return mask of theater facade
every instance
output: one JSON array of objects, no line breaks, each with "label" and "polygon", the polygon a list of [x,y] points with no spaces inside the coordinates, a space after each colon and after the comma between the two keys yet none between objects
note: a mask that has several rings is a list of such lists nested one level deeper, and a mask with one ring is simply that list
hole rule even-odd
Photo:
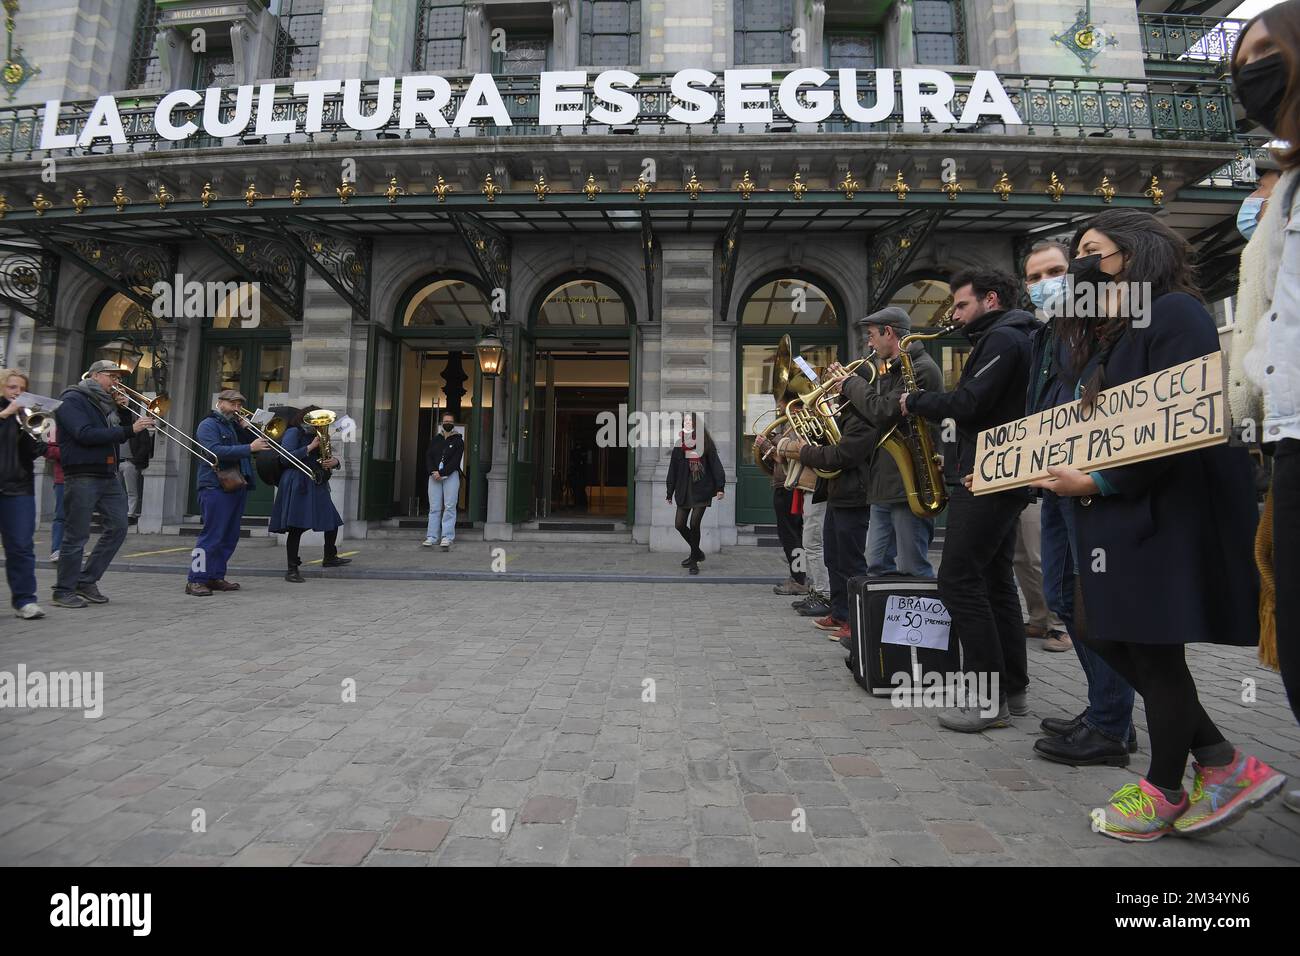
[{"label": "theater facade", "polygon": [[[192,429],[224,388],[239,388],[255,406],[319,404],[356,423],[338,442],[344,468],[330,484],[349,536],[417,536],[426,508],[423,455],[441,412],[455,414],[468,442],[459,518],[465,535],[493,540],[566,536],[677,548],[663,491],[670,448],[637,417],[698,412],[717,443],[729,483],[704,525],[706,549],[758,541],[772,521],[770,491],[749,453],[783,334],[815,366],[860,355],[858,319],[889,304],[904,307],[917,327],[934,325],[949,304],[948,275],[971,265],[1016,269],[1035,239],[1070,234],[1078,220],[1115,205],[1153,211],[1195,243],[1209,297],[1223,301],[1234,289],[1237,205],[1251,189],[1257,136],[1244,126],[1223,75],[1237,24],[1205,6],[1197,17],[1121,0],[987,4],[964,0],[386,0],[347,4],[333,0],[131,0],[110,16],[93,0],[49,12],[27,0],[12,5],[0,132],[0,363],[30,371],[32,392],[56,396],[99,356],[123,357],[135,389],[168,395],[170,422]],[[193,459],[162,441],[146,473],[139,531],[185,533],[197,527]],[[959,375],[967,344],[959,336],[930,343],[950,383]],[[270,514],[271,492],[263,488],[249,501],[250,528]],[[45,476],[41,512],[53,509]]]}]

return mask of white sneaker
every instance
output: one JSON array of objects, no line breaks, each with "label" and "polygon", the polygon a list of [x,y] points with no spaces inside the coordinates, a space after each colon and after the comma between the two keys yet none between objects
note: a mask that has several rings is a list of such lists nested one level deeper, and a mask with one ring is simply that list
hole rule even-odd
[{"label": "white sneaker", "polygon": [[45,613],[41,607],[35,603],[30,603],[18,609],[15,613],[17,617],[27,620],[39,619],[44,617]]},{"label": "white sneaker", "polygon": [[50,554],[49,559],[51,562],[55,562],[57,563],[60,559],[60,551],[55,551]]},{"label": "white sneaker", "polygon": [[440,545],[442,551],[446,552],[450,550],[452,543],[450,539],[445,538],[441,540]]},{"label": "white sneaker", "polygon": [[435,544],[435,539],[427,537],[422,543],[422,547],[433,547]]}]

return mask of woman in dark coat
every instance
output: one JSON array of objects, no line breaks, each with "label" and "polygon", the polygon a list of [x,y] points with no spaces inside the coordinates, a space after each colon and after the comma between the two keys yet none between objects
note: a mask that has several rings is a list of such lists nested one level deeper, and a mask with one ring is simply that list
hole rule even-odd
[{"label": "woman in dark coat", "polygon": [[[1100,833],[1126,841],[1148,841],[1174,831],[1188,835],[1218,828],[1279,791],[1286,777],[1227,742],[1201,705],[1185,657],[1185,644],[1204,642],[1248,647],[1258,641],[1258,585],[1252,546],[1258,517],[1249,456],[1244,448],[1220,445],[1087,473],[1064,467],[1050,467],[1052,477],[1036,484],[1074,499],[1083,614],[1082,638],[1144,697],[1153,757],[1146,778],[1120,789],[1095,824]],[[1097,317],[1063,317],[1061,334],[1072,350],[1070,373],[1085,404],[1095,402],[1097,392],[1218,351],[1217,330],[1193,283],[1186,242],[1154,216],[1132,210],[1110,210],[1083,224],[1076,235],[1071,268],[1077,293],[1110,287],[1128,292],[1096,292]],[[1195,781],[1190,800],[1182,788],[1188,753],[1194,757]]]},{"label": "woman in dark coat", "polygon": [[671,455],[667,478],[667,502],[677,504],[675,527],[689,546],[689,556],[681,563],[693,576],[699,573],[698,562],[706,558],[699,547],[702,516],[714,499],[723,499],[726,477],[714,443],[703,423],[694,416],[687,414],[678,442]]},{"label": "woman in dark coat", "polygon": [[[317,484],[296,468],[286,466],[278,484],[268,529],[273,533],[287,533],[286,551],[288,568],[284,580],[294,583],[304,583],[300,570],[299,544],[303,533],[308,530],[324,532],[325,537],[323,567],[336,567],[351,563],[351,559],[339,558],[337,551],[337,530],[343,522],[332,502],[328,482]],[[319,449],[320,439],[314,428],[303,424],[303,417],[319,408],[311,405],[293,416],[280,442],[289,453],[310,465],[317,464],[330,472],[341,465],[334,456],[321,462]]]}]

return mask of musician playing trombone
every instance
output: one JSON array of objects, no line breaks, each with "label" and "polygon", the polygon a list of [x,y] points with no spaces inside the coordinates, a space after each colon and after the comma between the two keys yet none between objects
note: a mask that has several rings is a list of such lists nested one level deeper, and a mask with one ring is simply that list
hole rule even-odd
[{"label": "musician playing trombone", "polygon": [[[128,427],[121,423],[114,389],[121,385],[122,369],[112,361],[103,360],[94,362],[82,380],[62,393],[61,404],[55,412],[65,481],[64,502],[66,521],[53,597],[56,607],[80,608],[109,602],[96,586],[119,549],[127,534],[127,495],[119,474],[119,447],[134,434],[156,426],[153,418],[144,414]],[[94,512],[99,511],[104,529],[84,569],[82,562]]]},{"label": "musician playing trombone", "polygon": [[17,400],[27,388],[28,376],[14,369],[2,369],[0,373],[0,528],[12,605],[18,617],[27,620],[43,618],[45,613],[36,602],[36,562],[33,542],[35,525],[34,460],[44,454],[46,445],[23,422],[23,408]]},{"label": "musician playing trombone", "polygon": [[184,593],[194,596],[210,596],[213,591],[236,591],[241,585],[225,580],[228,562],[238,544],[241,524],[249,492],[255,484],[252,456],[271,447],[268,441],[251,433],[240,413],[246,401],[245,397],[235,389],[225,389],[217,395],[214,409],[198,425],[194,438],[217,458],[219,470],[238,469],[244,484],[231,490],[224,490],[217,469],[197,468],[197,485],[203,528],[196,545],[197,554],[191,564]]}]

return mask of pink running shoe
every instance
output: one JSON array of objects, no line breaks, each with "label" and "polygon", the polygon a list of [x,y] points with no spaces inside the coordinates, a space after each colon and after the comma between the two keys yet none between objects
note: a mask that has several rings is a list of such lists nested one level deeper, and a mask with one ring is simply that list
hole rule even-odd
[{"label": "pink running shoe", "polygon": [[1128,784],[1122,787],[1112,796],[1110,804],[1103,810],[1093,810],[1093,829],[1104,835],[1128,842],[1143,842],[1155,840],[1174,831],[1175,822],[1190,806],[1185,793],[1177,805],[1168,801],[1160,790],[1144,779],[1140,779],[1138,784]]},{"label": "pink running shoe", "polygon": [[1203,767],[1193,762],[1195,778],[1189,810],[1175,822],[1176,831],[1185,835],[1206,833],[1221,828],[1236,819],[1247,810],[1268,800],[1281,790],[1287,778],[1256,758],[1237,750],[1231,763],[1221,767]]}]

